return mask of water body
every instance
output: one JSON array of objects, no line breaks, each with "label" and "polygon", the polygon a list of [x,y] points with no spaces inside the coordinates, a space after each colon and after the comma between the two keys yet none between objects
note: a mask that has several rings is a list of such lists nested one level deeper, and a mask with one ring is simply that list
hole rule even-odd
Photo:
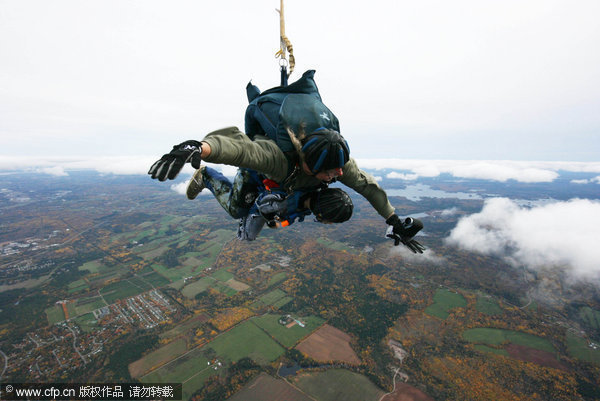
[{"label": "water body", "polygon": [[[388,196],[401,196],[416,202],[424,198],[460,199],[463,200],[482,200],[487,198],[504,197],[510,198],[509,196],[505,196],[494,194],[489,194],[477,192],[449,192],[431,188],[429,185],[418,183],[413,185],[409,185],[403,189],[386,189]],[[541,198],[539,199],[512,199],[513,202],[522,207],[530,208],[542,206],[558,202],[558,200],[551,198]],[[419,219],[428,215],[423,213],[419,215],[410,215]]]},{"label": "water body", "polygon": [[413,201],[419,201],[423,198],[451,198],[467,200],[480,200],[484,198],[481,195],[475,192],[450,192],[434,189],[427,185],[419,183],[418,184],[410,185],[403,189],[386,189],[387,194],[390,196],[401,196]]}]

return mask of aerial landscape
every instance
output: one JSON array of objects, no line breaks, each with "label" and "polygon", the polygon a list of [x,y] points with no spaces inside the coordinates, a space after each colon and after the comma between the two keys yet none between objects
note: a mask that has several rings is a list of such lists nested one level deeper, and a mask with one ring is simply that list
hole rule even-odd
[{"label": "aerial landscape", "polygon": [[530,184],[460,179],[445,175],[410,182],[396,179],[389,171],[375,171],[397,210],[423,219],[426,228],[419,239],[429,249],[421,256],[397,248],[383,235],[385,225],[363,198],[354,193],[355,215],[348,223],[327,226],[309,221],[266,232],[253,243],[235,239],[236,221],[229,219],[211,196],[200,196],[195,202],[142,176],[77,171],[59,176],[21,172],[0,175],[0,300],[1,382],[111,382],[182,383],[184,400],[363,400],[500,399],[547,400],[598,399],[600,374],[600,294],[596,280],[566,280],[567,271],[555,266],[534,270],[496,254],[473,252],[454,245],[450,239],[460,219],[480,213],[491,196],[515,200],[526,210],[579,196],[594,199],[598,185],[585,174],[563,173],[555,182]]},{"label": "aerial landscape", "polygon": [[331,401],[600,401],[600,53],[599,0],[415,1],[232,0],[225,2],[194,1],[4,0],[0,2],[0,400],[34,400]]}]

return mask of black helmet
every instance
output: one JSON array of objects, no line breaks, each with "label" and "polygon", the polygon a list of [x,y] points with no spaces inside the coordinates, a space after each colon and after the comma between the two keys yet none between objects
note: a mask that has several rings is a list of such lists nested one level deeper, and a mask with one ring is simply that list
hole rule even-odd
[{"label": "black helmet", "polygon": [[312,212],[316,217],[318,221],[336,223],[340,223],[349,220],[352,215],[353,209],[353,204],[348,194],[339,188],[326,188],[315,192],[311,198],[310,204],[310,208]]},{"label": "black helmet", "polygon": [[305,138],[303,142],[302,152],[304,153],[304,159],[312,173],[316,173],[320,171],[341,168],[349,161],[349,148],[347,143],[343,137],[336,131],[324,128],[319,128]]}]

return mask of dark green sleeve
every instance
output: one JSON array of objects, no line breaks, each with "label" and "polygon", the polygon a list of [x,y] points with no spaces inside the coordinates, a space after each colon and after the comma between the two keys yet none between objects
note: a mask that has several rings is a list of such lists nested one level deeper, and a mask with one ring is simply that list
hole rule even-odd
[{"label": "dark green sleeve", "polygon": [[263,174],[272,179],[279,182],[286,178],[288,167],[288,162],[284,154],[275,143],[267,138],[263,138],[257,135],[253,141],[246,134],[242,132],[236,127],[229,127],[209,133],[202,141],[208,143],[211,148],[211,154],[203,160],[212,163],[219,164],[223,164],[252,169]]},{"label": "dark green sleeve", "polygon": [[359,169],[352,157],[346,164],[343,169],[343,175],[339,181],[345,185],[353,189],[366,198],[377,212],[385,219],[386,219],[395,212],[394,208],[390,203],[386,193],[378,184],[373,176]]}]

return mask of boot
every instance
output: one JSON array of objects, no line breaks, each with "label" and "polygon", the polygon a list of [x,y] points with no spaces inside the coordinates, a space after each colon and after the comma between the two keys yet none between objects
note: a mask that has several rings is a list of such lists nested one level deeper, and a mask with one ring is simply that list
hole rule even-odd
[{"label": "boot", "polygon": [[204,172],[205,166],[201,166],[193,175],[189,182],[186,190],[186,194],[187,198],[191,200],[195,199],[198,194],[206,187],[203,182],[202,173]]}]

